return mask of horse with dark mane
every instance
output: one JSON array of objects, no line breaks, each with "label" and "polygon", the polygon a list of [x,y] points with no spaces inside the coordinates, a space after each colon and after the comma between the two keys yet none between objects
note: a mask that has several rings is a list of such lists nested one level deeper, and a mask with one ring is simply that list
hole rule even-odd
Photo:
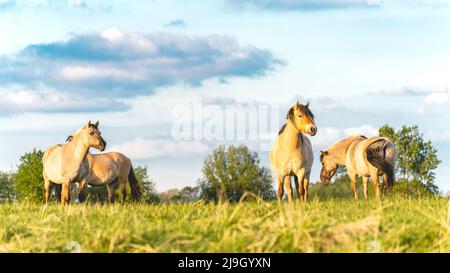
[{"label": "horse with dark mane", "polygon": [[291,182],[291,177],[294,177],[294,181],[297,189],[298,196],[301,201],[307,201],[308,189],[311,170],[314,158],[311,143],[305,133],[314,136],[317,132],[317,128],[314,122],[314,116],[309,108],[309,104],[303,105],[297,101],[290,109],[286,117],[287,122],[282,127],[279,132],[279,135],[269,155],[269,157],[272,169],[276,170],[278,177],[278,190],[277,197],[280,202],[284,193],[284,185],[286,188],[289,203],[293,197]]}]

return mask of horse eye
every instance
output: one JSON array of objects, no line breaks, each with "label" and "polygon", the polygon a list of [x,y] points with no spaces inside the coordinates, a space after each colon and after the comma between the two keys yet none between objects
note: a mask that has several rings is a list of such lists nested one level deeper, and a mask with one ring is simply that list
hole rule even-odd
[{"label": "horse eye", "polygon": [[88,133],[91,135],[92,135],[95,133],[93,132]]}]

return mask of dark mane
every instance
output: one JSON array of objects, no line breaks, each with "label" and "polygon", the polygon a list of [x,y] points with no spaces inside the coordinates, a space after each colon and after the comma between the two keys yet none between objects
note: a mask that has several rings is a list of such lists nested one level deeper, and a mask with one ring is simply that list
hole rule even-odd
[{"label": "dark mane", "polygon": [[73,136],[74,135],[69,135],[66,140],[66,142],[70,142],[72,140]]},{"label": "dark mane", "polygon": [[309,108],[309,103],[305,105],[298,103],[296,105],[292,106],[288,112],[287,117],[287,119],[292,120],[290,121],[294,122],[294,107],[298,107],[301,112],[308,117],[313,120],[314,120],[314,115]]},{"label": "dark mane", "polygon": [[309,108],[309,103],[306,105],[299,104],[301,112],[304,114],[308,117],[312,119],[314,119],[314,115]]},{"label": "dark mane", "polygon": [[280,129],[278,135],[281,135],[285,129],[287,125],[288,124],[284,124]]}]

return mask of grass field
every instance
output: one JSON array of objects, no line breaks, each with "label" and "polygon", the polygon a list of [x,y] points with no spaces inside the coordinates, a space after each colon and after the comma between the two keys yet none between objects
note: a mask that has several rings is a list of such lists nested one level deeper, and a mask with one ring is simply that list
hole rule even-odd
[{"label": "grass field", "polygon": [[307,205],[283,203],[280,208],[276,202],[262,203],[223,204],[215,205],[198,202],[193,204],[136,205],[72,205],[67,208],[52,205],[47,207],[33,204],[0,204],[0,252],[68,252],[72,251],[91,252],[450,252],[450,208],[447,199],[409,199],[394,198],[383,201],[381,205],[373,200],[355,202],[351,200],[311,201]]}]

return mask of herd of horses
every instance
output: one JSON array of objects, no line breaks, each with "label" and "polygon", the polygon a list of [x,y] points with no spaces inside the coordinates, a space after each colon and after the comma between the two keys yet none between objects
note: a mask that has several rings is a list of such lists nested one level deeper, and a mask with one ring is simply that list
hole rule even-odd
[{"label": "herd of horses", "polygon": [[[126,182],[130,184],[132,200],[139,200],[142,196],[142,190],[136,178],[130,159],[121,153],[115,152],[92,154],[89,151],[91,147],[104,152],[107,142],[102,138],[98,121],[94,124],[90,122],[67,137],[66,143],[53,145],[46,150],[43,156],[43,169],[45,200],[47,205],[53,188],[57,203],[70,204],[71,195],[71,185],[77,183],[79,190],[78,202],[84,202],[86,198],[85,190],[87,185],[94,186],[106,186],[108,193],[108,201],[113,203],[115,186],[119,185],[122,197],[122,203],[126,198]],[[321,152],[320,160],[322,164],[322,168],[320,176],[322,182],[329,182],[339,166],[345,166],[350,180],[354,198],[358,199],[356,187],[357,175],[362,177],[364,198],[367,198],[367,186],[369,177],[373,180],[376,198],[380,200],[380,176],[383,176],[383,188],[387,191],[392,189],[394,182],[394,169],[397,150],[389,139],[376,136],[368,138],[361,135],[354,135],[343,139]],[[307,200],[311,171],[314,159],[311,142],[306,135],[314,136],[317,132],[313,114],[309,108],[309,104],[303,105],[297,101],[289,110],[286,117],[286,122],[279,131],[278,137],[269,155],[271,167],[278,175],[278,186],[277,197],[280,202],[286,189],[288,201],[292,201],[294,195],[292,189],[291,177],[293,176],[298,198],[303,202]]]}]

